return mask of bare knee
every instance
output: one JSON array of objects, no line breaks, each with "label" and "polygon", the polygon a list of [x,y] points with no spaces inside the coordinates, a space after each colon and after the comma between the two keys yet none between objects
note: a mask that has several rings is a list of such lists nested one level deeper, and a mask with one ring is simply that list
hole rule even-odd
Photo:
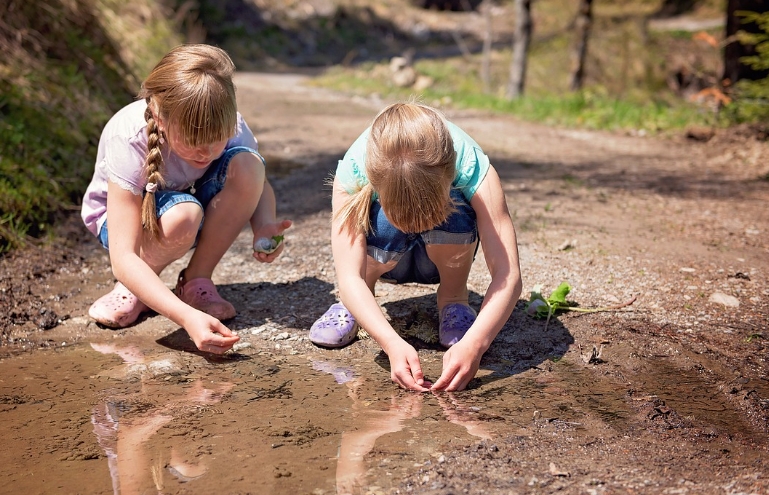
[{"label": "bare knee", "polygon": [[458,269],[464,267],[469,267],[472,263],[475,250],[475,244],[427,244],[426,249],[428,257],[438,268],[445,267],[451,269]]},{"label": "bare knee", "polygon": [[264,165],[258,157],[251,153],[239,153],[233,157],[228,166],[225,188],[240,190],[245,191],[251,194],[256,190],[261,190],[265,177],[265,170]]},{"label": "bare knee", "polygon": [[395,268],[397,261],[392,261],[385,263],[381,263],[370,256],[367,256],[367,273],[370,273],[378,278],[382,275],[386,273]]},{"label": "bare knee", "polygon": [[195,240],[203,218],[203,211],[197,203],[191,202],[183,202],[172,207],[160,217],[159,224],[161,233],[160,242],[169,247],[191,247]]},{"label": "bare knee", "polygon": [[384,274],[395,268],[397,261],[392,261],[385,263],[381,263],[377,261],[371,256],[367,256],[366,279],[367,285],[373,294],[376,282]]}]

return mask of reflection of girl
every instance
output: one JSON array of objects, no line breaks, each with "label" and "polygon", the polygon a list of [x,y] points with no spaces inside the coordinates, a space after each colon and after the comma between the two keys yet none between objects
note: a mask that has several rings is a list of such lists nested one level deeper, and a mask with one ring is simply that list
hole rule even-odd
[{"label": "reflection of girl", "polygon": [[[373,448],[379,438],[387,434],[402,431],[407,420],[419,418],[425,401],[425,396],[420,394],[402,394],[392,395],[389,403],[384,408],[376,401],[363,400],[359,395],[364,383],[364,377],[354,377],[353,369],[336,366],[328,362],[313,362],[313,368],[333,375],[337,382],[346,384],[349,396],[352,401],[352,416],[349,422],[356,427],[342,433],[336,474],[336,486],[337,494],[342,495],[361,493],[365,483],[366,470],[365,457]],[[464,427],[470,435],[485,439],[492,439],[484,424],[473,417],[473,412],[459,401],[452,393],[435,395],[446,419],[450,422]]]},{"label": "reflection of girl", "polygon": [[[91,420],[98,443],[106,453],[114,494],[144,494],[152,485],[159,491],[163,486],[163,469],[153,466],[149,455],[147,443],[162,427],[173,421],[175,414],[179,409],[189,405],[212,404],[217,402],[234,386],[229,383],[220,384],[215,388],[206,388],[201,380],[197,380],[185,393],[183,397],[172,399],[161,407],[131,414],[131,404],[128,397],[113,398],[93,408]],[[179,449],[172,447],[167,464],[167,471],[181,481],[189,481],[203,475],[207,469],[203,462],[190,462]],[[93,349],[104,354],[117,354],[133,371],[143,366],[144,358],[140,350],[134,346],[119,347],[109,344],[91,343]],[[142,403],[149,398],[148,392],[142,391],[136,399]],[[156,459],[164,465],[162,459]]]},{"label": "reflection of girl", "polygon": [[[332,247],[341,302],[333,305],[311,328],[310,340],[321,346],[340,347],[353,341],[359,324],[380,344],[390,360],[392,380],[402,387],[418,391],[430,390],[430,384],[425,381],[416,350],[398,335],[383,314],[372,294],[376,281],[438,283],[439,340],[448,350],[444,356],[442,373],[431,390],[462,390],[475,375],[482,356],[509,317],[522,290],[515,233],[498,175],[474,140],[431,108],[415,103],[398,103],[385,108],[352,146],[339,164],[334,182]],[[468,303],[467,282],[479,239],[492,278],[478,316]]]},{"label": "reflection of girl", "polygon": [[[141,100],[128,105],[114,115],[104,128],[100,141],[94,175],[83,200],[82,216],[87,227],[109,251],[113,271],[118,282],[112,291],[98,299],[89,309],[89,315],[106,327],[121,328],[134,324],[143,312],[153,309],[183,327],[200,350],[222,354],[239,339],[220,321],[236,316],[235,308],[219,295],[211,279],[214,269],[246,224],[250,223],[255,239],[277,235],[290,226],[291,221],[276,222],[274,193],[265,176],[265,167],[258,153],[256,139],[237,110],[232,75],[235,67],[228,55],[220,49],[206,45],[184,45],[171,50],[154,68],[142,85]],[[185,255],[194,246],[194,252],[186,268],[180,274],[173,294],[158,276],[166,266]],[[258,261],[271,262],[281,253],[282,245],[272,254],[253,253]]]},{"label": "reflection of girl", "polygon": [[355,428],[342,433],[336,475],[336,487],[338,495],[349,495],[362,492],[365,482],[365,474],[366,470],[364,458],[373,448],[377,440],[385,434],[398,432],[402,430],[407,419],[419,418],[423,400],[423,395],[409,394],[401,397],[393,395],[390,402],[385,410],[378,410],[359,398],[358,391],[363,382],[362,377],[347,382],[348,394],[352,401],[352,417],[350,423],[355,425]]}]

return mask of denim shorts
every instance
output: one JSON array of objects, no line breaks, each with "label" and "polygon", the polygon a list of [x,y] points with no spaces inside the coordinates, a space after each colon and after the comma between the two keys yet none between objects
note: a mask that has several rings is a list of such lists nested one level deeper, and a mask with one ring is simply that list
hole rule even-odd
[{"label": "denim shorts", "polygon": [[[243,152],[249,152],[255,154],[265,164],[264,158],[254,149],[243,146],[237,146],[225,150],[221,156],[212,162],[204,174],[194,183],[195,193],[193,194],[189,189],[185,191],[165,190],[160,190],[155,193],[156,214],[159,218],[174,206],[181,203],[190,202],[198,204],[204,211],[213,198],[222,190],[225,184],[229,163],[236,154]],[[99,240],[104,247],[109,249],[108,234],[108,218],[104,223],[99,233]],[[203,223],[202,220],[198,230],[202,229]]]},{"label": "denim shorts", "polygon": [[440,282],[438,269],[428,256],[426,250],[426,244],[446,244],[450,245],[473,244],[478,238],[476,214],[458,189],[452,189],[451,197],[455,205],[455,210],[444,223],[429,231],[413,234],[401,232],[389,222],[378,201],[372,203],[370,213],[371,231],[367,236],[367,254],[380,263],[397,262],[395,268],[381,276],[381,281],[395,284],[414,282],[426,284],[436,284]]}]

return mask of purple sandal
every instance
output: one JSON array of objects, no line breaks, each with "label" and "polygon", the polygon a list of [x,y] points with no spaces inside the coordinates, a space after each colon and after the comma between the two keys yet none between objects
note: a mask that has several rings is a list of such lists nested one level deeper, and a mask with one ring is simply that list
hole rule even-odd
[{"label": "purple sandal", "polygon": [[351,313],[346,309],[342,303],[334,303],[312,326],[309,333],[309,340],[319,346],[334,348],[344,347],[354,340],[357,335],[358,329],[358,325]]},{"label": "purple sandal", "polygon": [[441,345],[447,348],[457,343],[465,334],[475,321],[477,314],[472,308],[466,305],[457,303],[452,303],[445,306],[440,312],[439,325],[439,341]]}]

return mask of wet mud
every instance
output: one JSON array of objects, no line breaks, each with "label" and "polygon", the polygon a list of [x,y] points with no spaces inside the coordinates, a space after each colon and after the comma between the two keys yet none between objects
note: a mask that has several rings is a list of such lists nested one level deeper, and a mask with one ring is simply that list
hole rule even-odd
[{"label": "wet mud", "polygon": [[[456,463],[473,462],[477,479],[497,479],[502,464],[508,475],[495,481],[501,493],[550,491],[559,486],[610,487],[621,480],[624,487],[659,488],[666,470],[704,471],[717,458],[720,478],[761,494],[766,473],[766,428],[745,419],[746,415],[723,398],[723,391],[693,370],[672,368],[658,358],[636,359],[631,384],[618,378],[615,366],[587,365],[577,351],[549,359],[522,373],[499,371],[500,364],[488,359],[468,392],[419,395],[398,390],[388,383],[386,365],[370,341],[356,341],[362,355],[335,356],[333,352],[283,354],[271,339],[247,338],[238,351],[219,358],[184,348],[182,335],[174,333],[153,340],[130,335],[96,339],[0,361],[0,416],[6,429],[0,474],[9,493],[447,493],[463,477],[450,474]],[[427,375],[440,373],[440,351],[421,350]],[[697,457],[676,458],[683,440],[698,444]],[[658,462],[661,473],[649,473],[648,464]],[[697,476],[687,481],[709,491]],[[612,360],[624,349],[612,347]]]},{"label": "wet mud", "polygon": [[[225,357],[198,352],[183,330],[151,312],[132,328],[116,331],[100,328],[87,318],[88,305],[114,285],[107,255],[78,225],[58,246],[31,251],[0,264],[3,322],[0,350],[0,493],[374,494],[525,493],[610,494],[769,494],[769,228],[769,183],[756,179],[764,172],[765,143],[744,143],[719,149],[700,144],[545,128],[486,113],[450,111],[449,117],[475,135],[500,173],[519,238],[525,292],[515,311],[486,354],[476,377],[462,393],[413,394],[391,384],[387,358],[365,332],[341,351],[318,348],[306,339],[310,325],[337,299],[328,229],[330,192],[325,183],[341,155],[384,103],[376,98],[352,98],[307,87],[301,75],[238,74],[240,107],[260,142],[260,151],[278,168],[272,176],[280,215],[295,221],[286,235],[286,251],[276,263],[262,266],[251,259],[251,234],[244,231],[213,274],[220,293],[238,308],[238,316],[227,323],[242,339]],[[436,340],[435,286],[377,284],[377,299],[396,329],[417,348],[428,379],[439,377],[443,352]],[[562,313],[545,322],[524,314],[529,291],[540,284],[546,293],[566,279],[574,287],[568,298],[586,309],[635,301],[621,309],[587,314]],[[471,305],[478,309],[490,278],[480,251],[470,276]],[[170,288],[186,262],[183,258],[160,275]]]}]

